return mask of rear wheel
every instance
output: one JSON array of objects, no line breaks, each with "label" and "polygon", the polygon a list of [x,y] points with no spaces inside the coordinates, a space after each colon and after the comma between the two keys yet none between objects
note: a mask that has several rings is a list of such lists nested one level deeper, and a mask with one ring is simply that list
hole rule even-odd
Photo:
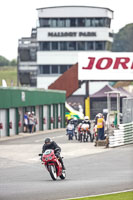
[{"label": "rear wheel", "polygon": [[49,172],[51,176],[52,179],[54,180],[58,179],[57,178],[56,168],[55,165],[49,165],[48,169],[49,167]]},{"label": "rear wheel", "polygon": [[62,173],[60,177],[61,179],[65,179],[66,178],[66,174],[65,170],[62,170]]}]

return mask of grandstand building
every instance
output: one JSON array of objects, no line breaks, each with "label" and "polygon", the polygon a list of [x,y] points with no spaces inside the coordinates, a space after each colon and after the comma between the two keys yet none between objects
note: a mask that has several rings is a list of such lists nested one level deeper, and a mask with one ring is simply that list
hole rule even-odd
[{"label": "grandstand building", "polygon": [[100,7],[78,6],[61,6],[59,7],[53,7],[41,8],[37,9],[38,15],[38,24],[36,28],[32,29],[32,33],[30,38],[22,38],[19,40],[18,51],[18,71],[20,83],[24,85],[36,86],[40,88],[42,87],[47,89],[50,84],[73,65],[78,62],[78,52],[97,51],[110,51],[113,39],[113,35],[111,29],[111,21],[113,18],[113,11],[107,8]]}]

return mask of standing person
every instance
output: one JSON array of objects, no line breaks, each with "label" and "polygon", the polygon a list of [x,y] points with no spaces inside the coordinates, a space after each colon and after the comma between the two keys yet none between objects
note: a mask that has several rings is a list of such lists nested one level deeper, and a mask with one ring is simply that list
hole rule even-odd
[{"label": "standing person", "polygon": [[28,130],[28,112],[26,111],[24,115],[24,132],[25,134]]},{"label": "standing person", "polygon": [[33,130],[34,122],[34,118],[31,112],[29,115],[29,132],[32,133],[34,132],[32,132]]},{"label": "standing person", "polygon": [[94,129],[95,142],[96,142],[95,145],[96,147],[98,139],[98,135],[97,122],[100,115],[100,113],[98,113],[95,117],[94,122],[94,126],[93,131]]},{"label": "standing person", "polygon": [[35,132],[36,129],[37,119],[35,115],[34,111],[32,111],[32,115],[34,119],[34,121],[32,127],[32,132]]},{"label": "standing person", "polygon": [[97,122],[98,136],[98,140],[104,140],[105,139],[104,134],[104,129],[105,123],[104,118],[102,114],[99,114],[99,119],[98,117]]}]

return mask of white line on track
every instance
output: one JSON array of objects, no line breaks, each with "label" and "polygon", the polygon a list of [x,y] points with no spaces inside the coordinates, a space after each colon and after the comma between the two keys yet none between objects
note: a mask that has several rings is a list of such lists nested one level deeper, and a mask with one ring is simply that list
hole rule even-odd
[{"label": "white line on track", "polygon": [[62,199],[59,200],[69,200],[72,199],[70,200],[79,199],[81,198],[82,200],[82,198],[93,197],[101,196],[108,195],[121,193],[133,191],[133,189],[128,189],[130,190],[117,191],[118,192],[107,193],[95,195],[85,196],[72,198]]}]

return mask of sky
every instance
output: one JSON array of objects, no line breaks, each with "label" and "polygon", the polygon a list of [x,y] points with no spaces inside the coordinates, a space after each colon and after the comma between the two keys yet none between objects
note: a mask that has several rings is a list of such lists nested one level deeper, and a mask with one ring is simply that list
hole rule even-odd
[{"label": "sky", "polygon": [[106,7],[114,11],[114,18],[112,21],[111,28],[115,34],[116,33],[117,33],[120,29],[126,25],[126,24],[133,23],[132,0],[122,0],[124,1],[118,0],[84,0],[80,1],[76,0],[1,0],[0,11],[0,27],[1,25],[0,32],[0,54],[10,60],[17,58],[17,54],[18,40],[19,39],[23,37],[30,37],[32,27],[36,27],[37,19],[37,8],[46,7],[59,6],[72,5],[93,6],[102,7]]}]

